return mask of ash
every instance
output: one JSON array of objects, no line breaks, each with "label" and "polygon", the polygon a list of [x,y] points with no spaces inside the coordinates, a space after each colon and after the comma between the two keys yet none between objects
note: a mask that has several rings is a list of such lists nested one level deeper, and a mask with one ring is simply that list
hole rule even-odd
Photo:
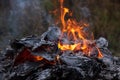
[{"label": "ash", "polygon": [[[99,53],[95,50],[94,49],[92,53],[96,55],[87,56],[85,55],[84,55],[82,51],[75,51],[77,52],[69,51],[64,51],[64,52],[58,49],[57,45],[61,32],[59,28],[57,27],[50,27],[47,31],[40,36],[31,36],[18,40],[11,40],[9,47],[5,50],[7,51],[2,51],[0,55],[0,80],[120,80],[120,58],[116,57],[114,57],[107,47],[108,47],[108,42],[105,38],[101,37],[98,39],[93,41],[101,51],[103,54],[103,58],[97,58],[97,56],[95,56]],[[56,57],[59,55],[59,58]]]}]

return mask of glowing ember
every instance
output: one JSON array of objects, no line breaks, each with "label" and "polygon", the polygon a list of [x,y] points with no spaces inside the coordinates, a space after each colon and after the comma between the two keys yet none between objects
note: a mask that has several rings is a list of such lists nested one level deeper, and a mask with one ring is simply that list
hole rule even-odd
[{"label": "glowing ember", "polygon": [[43,60],[43,57],[39,56],[34,56],[34,59],[37,61],[39,61]]},{"label": "glowing ember", "polygon": [[[81,22],[83,23],[78,23],[77,21],[72,18],[70,18],[66,20],[65,19],[65,15],[68,14],[72,17],[72,13],[70,12],[68,8],[63,7],[63,4],[64,0],[60,0],[60,5],[61,15],[60,17],[62,25],[62,33],[60,39],[65,38],[67,41],[67,43],[60,41],[58,43],[58,48],[63,51],[68,50],[74,51],[79,50],[83,51],[84,54],[88,56],[90,56],[91,52],[91,46],[89,45],[89,41],[90,41],[92,40],[88,40],[87,37],[88,36],[85,31],[84,28],[90,25],[86,23]],[[98,58],[102,58],[103,56],[99,49],[96,47],[96,44],[95,46],[98,51]]]},{"label": "glowing ember", "polygon": [[58,55],[57,54],[56,59],[59,60],[60,56]]}]

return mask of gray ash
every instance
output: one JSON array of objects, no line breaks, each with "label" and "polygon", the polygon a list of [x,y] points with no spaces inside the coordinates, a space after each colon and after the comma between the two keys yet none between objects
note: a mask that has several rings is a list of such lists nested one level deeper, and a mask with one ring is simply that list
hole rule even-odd
[{"label": "gray ash", "polygon": [[[95,55],[99,53],[93,48],[92,54],[94,55],[88,56],[84,55],[82,51],[75,51],[77,52],[71,51],[61,51],[57,46],[60,34],[61,34],[59,28],[55,27],[50,27],[49,30],[44,33],[43,34],[43,35],[39,37],[35,36],[31,36],[18,40],[12,40],[9,48],[7,48],[5,52],[1,52],[0,57],[0,80],[120,80],[120,58],[116,57],[114,57],[108,49],[108,41],[104,38],[102,37],[97,40],[94,40],[93,43],[91,41],[91,47],[92,45],[92,44],[96,44],[103,54],[104,57],[100,59]],[[59,55],[59,58],[56,57]]]}]

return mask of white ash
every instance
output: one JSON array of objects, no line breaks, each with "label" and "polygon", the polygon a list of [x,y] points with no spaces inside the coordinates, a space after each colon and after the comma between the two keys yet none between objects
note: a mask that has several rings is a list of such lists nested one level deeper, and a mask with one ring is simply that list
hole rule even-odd
[{"label": "white ash", "polygon": [[96,39],[96,44],[98,48],[101,48],[108,47],[108,42],[105,38],[101,37],[97,40]]},{"label": "white ash", "polygon": [[60,38],[61,33],[60,29],[58,27],[54,26],[55,27],[49,27],[48,31],[47,36],[48,39],[54,41],[54,40],[58,40],[59,36]]}]

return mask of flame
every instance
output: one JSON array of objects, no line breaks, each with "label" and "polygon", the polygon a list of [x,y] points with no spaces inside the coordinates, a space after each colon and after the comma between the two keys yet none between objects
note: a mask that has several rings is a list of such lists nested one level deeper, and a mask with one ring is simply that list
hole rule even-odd
[{"label": "flame", "polygon": [[98,51],[98,58],[102,58],[103,56],[100,50],[96,47]]},{"label": "flame", "polygon": [[[89,42],[87,38],[88,35],[86,33],[84,29],[84,28],[89,26],[89,24],[82,22],[83,23],[78,23],[75,19],[71,18],[70,18],[66,20],[65,19],[66,14],[70,14],[68,15],[72,17],[72,14],[68,8],[63,7],[63,4],[64,0],[59,0],[60,4],[60,14],[61,12],[60,16],[62,27],[62,33],[60,39],[65,38],[68,42],[69,43],[64,43],[60,41],[58,43],[58,48],[63,51],[68,50],[74,51],[77,50],[82,50],[83,52],[84,53],[89,56],[91,51],[90,47],[92,46],[89,46]],[[103,56],[99,49],[97,48],[99,55],[98,53],[98,58],[102,58]]]}]

